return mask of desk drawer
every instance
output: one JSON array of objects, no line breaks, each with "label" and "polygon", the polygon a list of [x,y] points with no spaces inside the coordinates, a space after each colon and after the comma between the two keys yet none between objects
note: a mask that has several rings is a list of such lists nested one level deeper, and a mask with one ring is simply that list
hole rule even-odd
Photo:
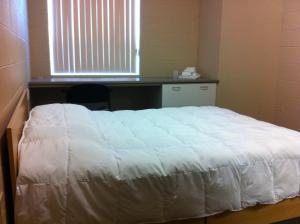
[{"label": "desk drawer", "polygon": [[216,91],[216,83],[202,83],[200,84],[164,84],[162,87],[162,107],[168,107],[189,106],[200,106],[215,105]]}]

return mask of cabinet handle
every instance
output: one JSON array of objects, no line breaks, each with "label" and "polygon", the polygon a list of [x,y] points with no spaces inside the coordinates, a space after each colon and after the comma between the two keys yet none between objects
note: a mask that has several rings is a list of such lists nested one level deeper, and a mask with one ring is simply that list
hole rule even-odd
[{"label": "cabinet handle", "polygon": [[181,87],[172,87],[172,90],[175,91],[180,91],[181,89]]},{"label": "cabinet handle", "polygon": [[208,89],[208,86],[200,86],[200,90],[205,91],[209,90]]}]

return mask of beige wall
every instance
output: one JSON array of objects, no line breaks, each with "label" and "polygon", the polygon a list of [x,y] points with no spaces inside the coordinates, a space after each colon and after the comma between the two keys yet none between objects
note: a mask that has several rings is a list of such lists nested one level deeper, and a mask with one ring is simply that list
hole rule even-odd
[{"label": "beige wall", "polygon": [[[197,62],[199,37],[199,0],[141,0],[141,74],[149,76],[161,76],[172,75],[172,70],[181,70],[187,66],[196,66]],[[30,34],[31,66],[31,71],[32,77],[43,76],[50,76],[50,71],[48,46],[47,27],[47,17],[46,0],[28,0],[29,8]]]},{"label": "beige wall", "polygon": [[[15,106],[19,96],[24,87],[26,80],[26,78],[29,74],[28,59],[28,47],[27,24],[27,19],[26,0],[0,0],[0,88],[1,92],[0,97],[0,139],[1,143],[0,148],[0,161],[3,161],[3,151],[5,150],[3,146],[4,131],[12,111]],[[7,170],[7,167],[4,169],[2,163],[0,166],[0,192],[3,192],[3,169]],[[2,209],[6,207],[1,202]],[[3,217],[5,220],[5,214],[1,211]]]},{"label": "beige wall", "polygon": [[[217,94],[217,105],[235,110],[235,111],[283,126],[300,131],[300,93],[299,89],[300,81],[300,0],[247,0],[243,1],[237,0],[201,0],[200,11],[200,33],[199,66],[209,77],[217,77],[220,81]],[[222,5],[221,12],[216,5]]]},{"label": "beige wall", "polygon": [[33,77],[50,75],[50,65],[49,52],[48,35],[47,12],[47,0],[27,0],[28,4],[29,33],[30,45],[30,50],[31,76]]},{"label": "beige wall", "polygon": [[[288,127],[300,130],[300,120],[298,115],[300,111],[300,100],[298,90],[300,68],[298,63],[300,55],[300,5],[299,0],[163,0],[142,0],[141,35],[141,74],[151,76],[160,76],[171,75],[173,70],[181,70],[187,66],[197,66],[199,71],[211,78],[218,78],[220,82],[217,94],[217,106],[229,108],[241,113]],[[28,0],[29,6],[31,62],[32,77],[41,76],[50,76],[48,44],[46,0]]]},{"label": "beige wall", "polygon": [[278,69],[279,49],[279,45],[281,29],[281,8],[282,10],[281,0],[248,0],[244,1],[236,0],[223,0],[220,54],[219,71],[219,84],[217,96],[217,105],[235,110],[236,111],[262,120],[274,122],[274,110],[276,99],[276,88]]},{"label": "beige wall", "polygon": [[223,4],[222,0],[200,0],[200,8],[199,31],[199,45],[198,62],[197,66],[200,73],[209,77],[217,79],[218,78],[219,68],[220,44],[221,42],[222,8],[222,4]]},{"label": "beige wall", "polygon": [[142,17],[141,26],[141,74],[146,75],[158,76],[159,75],[172,75],[172,70],[182,70],[188,66],[196,66],[197,62],[199,35],[199,0],[143,0],[141,13]]},{"label": "beige wall", "polygon": [[300,0],[283,0],[282,25],[282,30],[280,46],[280,57],[278,81],[277,100],[275,112],[276,114],[276,123],[300,131],[300,61]]}]

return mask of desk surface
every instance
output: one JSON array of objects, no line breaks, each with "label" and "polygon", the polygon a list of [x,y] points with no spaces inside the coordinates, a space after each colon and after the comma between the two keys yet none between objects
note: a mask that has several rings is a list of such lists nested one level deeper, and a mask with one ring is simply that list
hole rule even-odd
[{"label": "desk surface", "polygon": [[174,79],[171,77],[131,77],[125,76],[127,77],[49,77],[37,78],[31,79],[28,86],[32,88],[36,87],[40,87],[63,86],[68,86],[77,84],[92,83],[103,84],[111,86],[116,85],[156,85],[158,86],[163,84],[190,83],[218,83],[218,80],[202,78],[194,79],[196,80],[180,79]]}]

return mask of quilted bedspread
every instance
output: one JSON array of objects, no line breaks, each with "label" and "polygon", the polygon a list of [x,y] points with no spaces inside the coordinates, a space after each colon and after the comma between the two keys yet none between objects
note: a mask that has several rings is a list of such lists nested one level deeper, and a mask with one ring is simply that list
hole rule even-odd
[{"label": "quilted bedspread", "polygon": [[93,112],[81,106],[68,104],[51,104],[37,107],[33,109],[25,126],[19,146],[19,174],[17,180],[17,187],[15,211],[16,224],[55,223],[61,224],[92,223],[148,223],[208,216],[228,210],[235,211],[258,204],[272,204],[287,198],[298,196],[300,187],[300,133],[247,117],[226,109],[215,107],[190,107],[153,109],[137,111]]}]

